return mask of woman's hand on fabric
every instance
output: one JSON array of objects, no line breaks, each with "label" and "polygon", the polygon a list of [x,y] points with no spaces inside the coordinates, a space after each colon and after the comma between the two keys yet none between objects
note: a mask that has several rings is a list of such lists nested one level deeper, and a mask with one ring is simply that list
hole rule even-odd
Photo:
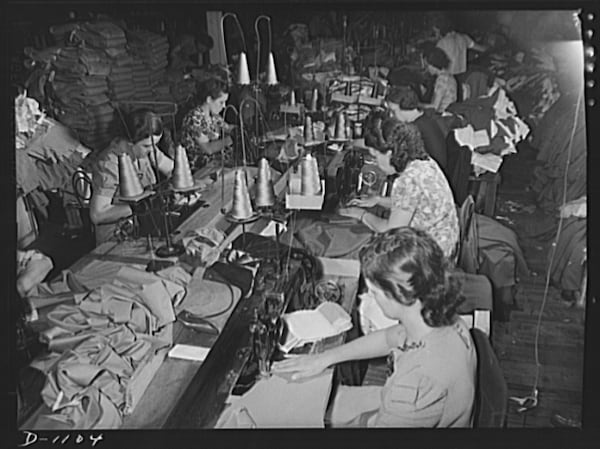
[{"label": "woman's hand on fabric", "polygon": [[368,197],[359,197],[351,199],[348,203],[349,206],[357,206],[363,208],[368,208],[373,207],[379,204],[379,198],[376,194],[372,196]]},{"label": "woman's hand on fabric", "polygon": [[294,373],[291,378],[293,380],[310,377],[319,374],[327,369],[331,364],[325,352],[320,354],[310,355],[305,355],[289,357],[284,360],[274,363],[271,370],[275,373]]},{"label": "woman's hand on fabric", "polygon": [[359,207],[348,207],[346,208],[340,208],[338,212],[340,215],[353,218],[360,220],[360,218],[364,212],[364,209],[363,209]]}]

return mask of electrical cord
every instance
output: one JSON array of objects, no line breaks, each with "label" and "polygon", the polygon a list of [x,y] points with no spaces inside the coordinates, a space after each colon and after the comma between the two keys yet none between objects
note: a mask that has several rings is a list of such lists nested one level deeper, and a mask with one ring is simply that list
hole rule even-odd
[{"label": "electrical cord", "polygon": [[[552,243],[551,254],[548,265],[542,303],[538,314],[534,344],[534,354],[536,367],[534,383],[532,389],[532,393],[529,397],[521,398],[510,398],[521,405],[519,412],[528,410],[537,406],[538,399],[538,387],[541,365],[539,359],[539,339],[542,317],[547,300],[551,274],[553,264],[559,239],[562,231],[563,218],[561,213],[559,220],[558,226],[554,242]],[[583,88],[579,94],[576,106],[574,121],[569,141],[563,181],[563,193],[562,208],[567,203],[567,199],[568,169],[569,169],[574,137],[579,117],[579,112],[583,98]]]}]

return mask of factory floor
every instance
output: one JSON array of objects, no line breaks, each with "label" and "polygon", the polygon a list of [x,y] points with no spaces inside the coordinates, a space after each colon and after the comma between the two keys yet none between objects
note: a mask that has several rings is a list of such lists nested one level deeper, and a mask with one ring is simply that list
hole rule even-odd
[{"label": "factory floor", "polygon": [[[535,162],[534,150],[525,149],[514,155],[506,158],[502,170],[502,183],[499,188],[495,216],[498,220],[516,231],[531,273],[520,280],[516,298],[518,308],[512,311],[509,322],[492,321],[492,342],[508,384],[509,396],[523,397],[531,393],[535,378],[536,364],[534,346],[539,311],[543,301],[549,250],[553,240],[543,241],[530,236],[534,225],[547,218],[542,210],[535,207],[535,195],[527,189]],[[538,387],[539,399],[537,407],[520,414],[514,403],[509,402],[507,428],[534,427],[551,427],[551,417],[556,413],[570,419],[581,420],[583,381],[584,309],[571,306],[561,300],[560,292],[550,286],[547,297],[539,335],[539,355],[540,371]],[[39,249],[54,258],[55,267],[51,276],[55,276],[93,248],[93,239],[85,232],[65,232],[63,225],[49,222],[44,225],[43,231],[32,247]],[[382,384],[385,380],[385,365],[374,360],[369,366],[364,384]]]}]

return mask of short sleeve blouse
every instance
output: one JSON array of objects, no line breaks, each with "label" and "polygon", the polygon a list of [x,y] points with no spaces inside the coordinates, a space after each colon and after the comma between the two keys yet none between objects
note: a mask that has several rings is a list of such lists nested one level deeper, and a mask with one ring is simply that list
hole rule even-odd
[{"label": "short sleeve blouse", "polygon": [[450,257],[454,253],[459,237],[459,225],[453,195],[445,176],[437,163],[429,157],[425,160],[415,160],[410,162],[402,173],[394,180],[391,193],[392,207],[404,209],[411,212],[412,216],[409,226],[428,232],[441,247],[446,257]]},{"label": "short sleeve blouse", "polygon": [[216,140],[220,138],[224,124],[223,118],[219,115],[214,115],[207,113],[200,107],[196,107],[187,113],[183,121],[182,126],[180,143],[186,149],[188,153],[196,154],[203,153],[199,144]]}]

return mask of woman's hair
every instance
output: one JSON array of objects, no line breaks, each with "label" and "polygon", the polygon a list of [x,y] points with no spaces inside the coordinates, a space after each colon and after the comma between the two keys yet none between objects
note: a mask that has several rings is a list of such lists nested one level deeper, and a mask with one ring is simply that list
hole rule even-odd
[{"label": "woman's hair", "polygon": [[426,61],[431,65],[441,70],[449,68],[450,60],[445,52],[441,48],[435,47],[429,50],[425,55]]},{"label": "woman's hair", "polygon": [[130,139],[132,143],[136,143],[153,135],[158,135],[163,134],[163,124],[161,118],[154,112],[148,109],[138,109],[126,115],[125,120],[125,135]]},{"label": "woman's hair", "polygon": [[399,105],[400,109],[405,110],[412,110],[418,108],[419,104],[419,98],[417,94],[413,88],[407,85],[402,85],[398,86],[392,87],[386,98],[389,101]]},{"label": "woman's hair", "polygon": [[[454,322],[458,306],[465,300],[460,293],[460,284],[455,277],[450,277],[448,269],[449,264],[438,244],[424,231],[408,227],[401,227],[374,236],[360,252],[361,271],[364,277],[379,287],[390,297],[405,305],[410,306],[419,298],[423,306],[421,313],[426,324],[433,327],[446,326]],[[406,274],[410,275],[408,281],[404,281]]]},{"label": "woman's hair", "polygon": [[218,77],[212,77],[197,84],[196,101],[197,105],[203,105],[207,100],[209,96],[213,99],[217,98],[223,94],[228,93],[228,87],[226,81]]},{"label": "woman's hair", "polygon": [[390,117],[386,111],[382,110],[376,110],[369,115],[366,121],[365,133],[365,144],[383,153],[391,150],[392,153],[390,162],[397,172],[401,173],[412,160],[425,160],[429,158],[428,154],[425,149],[421,135],[415,124],[403,122],[395,118]]}]

